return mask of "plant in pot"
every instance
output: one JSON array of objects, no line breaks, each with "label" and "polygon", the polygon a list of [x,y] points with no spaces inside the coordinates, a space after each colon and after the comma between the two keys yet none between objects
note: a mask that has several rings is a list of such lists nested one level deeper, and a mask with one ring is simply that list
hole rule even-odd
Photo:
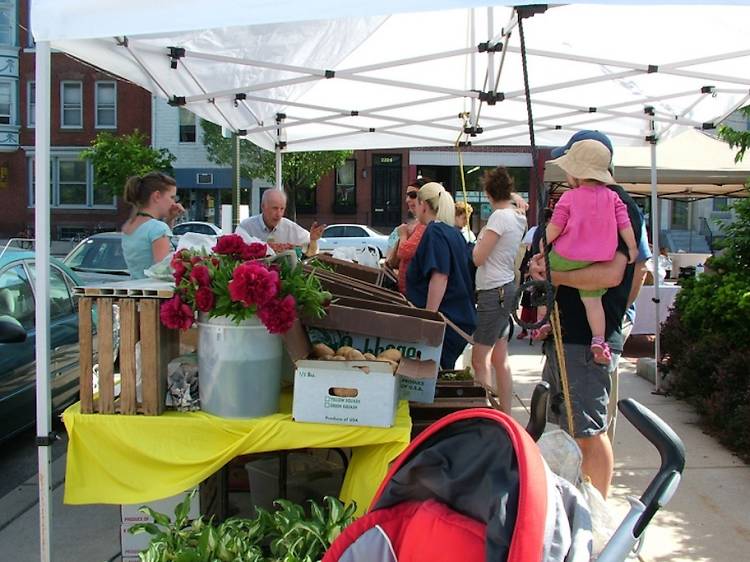
[{"label": "plant in pot", "polygon": [[160,315],[162,323],[172,329],[189,329],[197,320],[199,335],[198,356],[201,409],[225,417],[258,417],[277,412],[280,389],[283,349],[281,336],[292,328],[299,314],[316,317],[323,316],[331,295],[322,289],[319,280],[285,255],[267,257],[268,247],[262,243],[246,243],[240,235],[232,234],[220,237],[210,253],[202,249],[184,249],[175,253],[171,261],[175,286],[175,295],[161,305]]},{"label": "plant in pot", "polygon": [[313,500],[308,500],[310,511],[309,516],[301,505],[285,500],[276,500],[277,511],[271,512],[256,508],[257,515],[253,519],[231,518],[219,524],[199,518],[190,522],[187,516],[193,492],[175,510],[174,520],[165,514],[158,513],[145,506],[140,510],[152,517],[154,523],[139,523],[132,526],[129,531],[134,534],[146,532],[153,536],[147,549],[138,555],[143,562],[164,562],[168,561],[193,562],[211,561],[232,562],[314,562],[321,559],[324,553],[345,527],[353,521],[356,504],[345,506],[337,499],[329,496],[325,497],[322,506]]}]

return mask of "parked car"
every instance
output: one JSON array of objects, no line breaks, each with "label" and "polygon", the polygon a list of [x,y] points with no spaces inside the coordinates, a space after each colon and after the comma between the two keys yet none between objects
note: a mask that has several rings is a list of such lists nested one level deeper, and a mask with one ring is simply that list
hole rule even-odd
[{"label": "parked car", "polygon": [[223,233],[222,229],[212,223],[196,221],[188,221],[177,224],[172,229],[173,236],[180,236],[186,233],[191,232],[215,236],[221,236]]},{"label": "parked car", "polygon": [[124,257],[122,249],[122,234],[118,232],[107,232],[93,235],[81,241],[62,261],[65,265],[77,273],[83,284],[88,285],[127,280],[130,276]]},{"label": "parked car", "polygon": [[[34,425],[36,418],[35,310],[36,306],[35,285],[36,273],[33,252],[8,248],[0,256],[0,441]],[[79,392],[79,355],[78,314],[72,288],[83,283],[76,273],[56,259],[51,257],[50,280],[50,331],[51,365],[50,382],[53,412],[58,412],[77,400]]]},{"label": "parked car", "polygon": [[326,228],[318,244],[319,251],[332,251],[338,248],[349,247],[362,248],[369,247],[378,249],[380,259],[386,255],[388,247],[388,236],[381,234],[368,226],[355,224],[339,224],[337,225],[331,225]]}]

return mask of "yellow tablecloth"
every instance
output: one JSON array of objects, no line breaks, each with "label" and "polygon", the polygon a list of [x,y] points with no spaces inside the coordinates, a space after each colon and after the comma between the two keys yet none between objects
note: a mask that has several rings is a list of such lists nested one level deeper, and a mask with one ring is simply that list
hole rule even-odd
[{"label": "yellow tablecloth", "polygon": [[186,413],[170,411],[160,416],[144,416],[81,414],[79,404],[72,405],[62,414],[69,438],[67,457],[64,502],[70,504],[131,504],[156,500],[178,494],[196,485],[217,471],[235,457],[244,454],[303,448],[352,448],[353,454],[341,491],[343,502],[357,501],[357,514],[364,513],[387,471],[388,464],[406,448],[410,440],[411,422],[407,401],[400,402],[394,427],[386,429],[293,422],[291,418],[291,395],[282,395],[281,413],[261,418],[240,420],[222,418],[203,412]]}]

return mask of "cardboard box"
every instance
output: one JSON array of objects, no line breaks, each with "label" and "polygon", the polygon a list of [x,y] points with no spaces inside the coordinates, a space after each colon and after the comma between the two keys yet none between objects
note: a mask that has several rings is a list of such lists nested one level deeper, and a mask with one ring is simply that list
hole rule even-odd
[{"label": "cardboard box", "polygon": [[350,298],[340,298],[330,306],[326,317],[319,319],[304,319],[310,340],[314,343],[323,343],[335,349],[343,345],[349,345],[363,352],[377,355],[386,349],[395,348],[401,351],[403,357],[413,361],[400,366],[402,397],[414,401],[430,403],[434,400],[435,388],[445,329],[445,319],[438,313],[412,307]]},{"label": "cardboard box", "polygon": [[[299,360],[297,364],[292,416],[295,421],[358,426],[393,427],[399,397],[399,378],[391,371],[391,367],[386,363],[369,361],[341,361]],[[357,396],[348,397],[334,396],[334,388],[351,389]],[[365,373],[362,369],[368,369],[370,373]]]},{"label": "cardboard box", "polygon": [[378,286],[382,285],[384,274],[382,269],[367,266],[339,259],[325,253],[320,253],[313,258],[332,267],[336,273],[373,284]]},{"label": "cardboard box", "polygon": [[151,534],[145,532],[133,535],[129,531],[133,524],[121,524],[121,551],[122,561],[140,561],[139,553],[147,549],[152,538]]},{"label": "cardboard box", "polygon": [[334,272],[314,268],[309,265],[305,265],[305,270],[313,273],[319,280],[324,289],[329,291],[335,296],[351,297],[370,300],[387,303],[400,304],[406,306],[410,306],[404,295],[395,291],[388,290],[368,282]]},{"label": "cardboard box", "polygon": [[[175,509],[194,488],[183,493],[156,501],[121,506],[121,520],[124,525],[131,525],[135,523],[148,522],[153,522],[153,520],[148,514],[140,512],[139,509],[145,505],[158,513],[162,513],[167,515],[173,520]],[[190,508],[188,514],[189,519],[197,519],[200,515],[199,495],[197,492],[191,500]]]}]

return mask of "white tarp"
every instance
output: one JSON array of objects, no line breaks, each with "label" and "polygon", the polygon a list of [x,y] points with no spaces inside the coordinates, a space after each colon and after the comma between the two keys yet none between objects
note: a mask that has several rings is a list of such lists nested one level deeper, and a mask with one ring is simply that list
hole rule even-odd
[{"label": "white tarp", "polygon": [[[54,47],[130,80],[166,99],[173,99],[198,115],[234,130],[245,130],[254,143],[272,150],[278,140],[286,141],[286,151],[453,145],[465,123],[458,113],[472,111],[472,100],[495,87],[484,82],[489,66],[505,99],[493,105],[473,103],[483,133],[470,139],[473,144],[529,145],[518,33],[509,7],[495,7],[490,25],[486,8],[467,9],[463,6],[482,2],[412,2],[346,3],[196,1],[126,2],[39,0],[32,3],[32,31]],[[666,138],[681,127],[713,123],[749,100],[750,37],[745,30],[750,10],[747,6],[700,5],[632,7],[602,3],[558,6],[524,21],[537,145],[559,145],[580,128],[596,128],[609,134],[618,145],[643,145],[647,127],[644,106],[654,106],[658,134]],[[477,43],[502,40],[508,47],[501,70],[502,53],[476,53]],[[184,58],[179,52],[172,69],[169,47],[185,48]],[[446,7],[457,9],[416,13],[411,10]],[[509,40],[502,39],[502,29],[513,30]],[[276,115],[286,115],[278,131]],[[310,19],[345,16],[362,15],[340,19]]]},{"label": "white tarp", "polygon": [[[736,149],[731,149],[727,143],[699,131],[688,129],[658,144],[658,196],[670,196],[699,197],[728,195],[733,196],[748,196],[744,185],[750,177],[750,160],[735,162]],[[630,193],[648,194],[650,190],[651,156],[649,147],[619,147],[614,152],[613,161],[616,180],[622,184],[638,184],[626,187]],[[544,180],[548,182],[564,182],[564,173],[555,165],[546,166]]]}]

